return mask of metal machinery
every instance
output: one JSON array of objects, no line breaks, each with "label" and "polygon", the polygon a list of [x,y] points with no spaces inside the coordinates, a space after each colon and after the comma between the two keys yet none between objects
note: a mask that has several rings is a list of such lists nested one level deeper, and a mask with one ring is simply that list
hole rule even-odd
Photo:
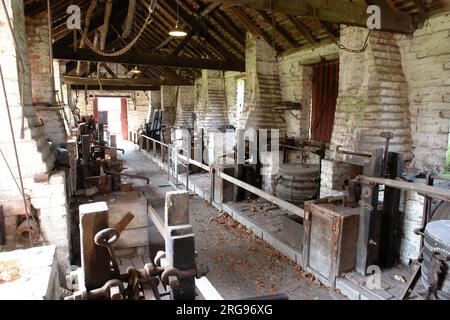
[{"label": "metal machinery", "polygon": [[128,214],[114,228],[108,228],[108,208],[106,202],[99,202],[80,206],[80,223],[82,262],[82,266],[67,277],[68,287],[75,291],[73,295],[66,297],[65,300],[159,300],[165,296],[178,300],[195,300],[195,278],[200,278],[206,274],[207,268],[197,267],[193,228],[189,223],[188,192],[168,192],[166,199],[165,220],[162,233],[165,239],[165,252],[161,251],[157,253],[153,261],[148,261],[143,268],[139,270],[133,267],[128,267],[125,273],[121,273],[119,266],[120,262],[114,251],[114,243],[120,238],[120,234],[135,216]]},{"label": "metal machinery", "polygon": [[[448,268],[450,256],[450,244],[448,236],[450,228],[448,220],[438,220],[432,221],[434,214],[439,210],[440,204],[433,210],[432,201],[441,201],[447,204],[450,200],[450,190],[431,186],[434,179],[446,179],[429,173],[427,180],[429,185],[409,182],[398,179],[394,180],[390,179],[360,176],[355,181],[355,185],[359,185],[361,201],[359,202],[361,206],[360,214],[356,266],[358,271],[365,274],[368,266],[377,262],[383,255],[377,256],[373,254],[379,251],[379,245],[391,239],[381,238],[376,234],[376,223],[372,219],[376,216],[375,212],[378,205],[378,194],[380,185],[385,185],[385,199],[387,194],[387,187],[398,191],[403,190],[414,191],[425,197],[423,220],[421,228],[415,230],[415,234],[422,236],[419,258],[411,262],[417,266],[413,276],[409,280],[401,297],[405,300],[414,289],[422,274],[423,282],[427,288],[426,299],[430,298],[432,293],[437,299],[449,299],[449,275]],[[399,208],[391,205],[391,211]],[[384,254],[392,253],[388,250]]]},{"label": "metal machinery", "polygon": [[121,182],[121,176],[128,176],[134,178],[143,179],[149,182],[147,178],[128,174],[121,172],[127,168],[123,168],[123,162],[117,158],[118,150],[124,154],[125,150],[117,148],[116,136],[112,134],[109,138],[110,142],[106,141],[104,129],[102,123],[96,123],[92,116],[84,119],[84,122],[79,124],[77,142],[78,148],[77,171],[77,189],[84,189],[97,188],[98,192],[106,193],[120,190]]}]

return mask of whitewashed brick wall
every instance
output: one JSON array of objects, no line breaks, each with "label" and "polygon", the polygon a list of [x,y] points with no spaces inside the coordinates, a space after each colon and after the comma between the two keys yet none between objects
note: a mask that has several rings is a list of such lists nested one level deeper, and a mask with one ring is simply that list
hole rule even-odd
[{"label": "whitewashed brick wall", "polygon": [[[24,112],[24,121],[25,127],[24,138],[20,138],[21,117],[19,64],[15,49],[13,40],[6,23],[4,14],[0,14],[0,40],[2,44],[0,48],[0,61],[5,77],[6,92],[8,97],[23,177],[25,194],[30,197],[33,208],[39,212],[38,218],[46,216],[56,219],[61,219],[56,233],[49,230],[45,235],[50,244],[55,244],[59,251],[58,262],[63,275],[68,271],[70,246],[67,226],[68,222],[64,172],[50,174],[54,165],[54,156],[51,152],[45,136],[43,127],[36,127],[39,122],[36,110],[32,106],[32,98],[30,64],[30,57],[26,33],[23,0],[6,0],[6,5],[9,13],[13,20],[14,30],[25,65],[24,88],[23,96],[25,105]],[[0,165],[0,201],[4,208],[8,243],[13,241],[19,217],[23,218],[25,212],[21,196],[16,185],[18,178],[17,173],[13,179],[5,163],[2,159]],[[12,171],[16,173],[18,169],[16,165],[5,105],[1,104],[3,118],[0,116],[0,146]],[[40,225],[43,230],[47,228],[46,220],[42,218]],[[39,182],[43,177],[48,177],[47,182]],[[37,180],[38,175],[42,178]]]},{"label": "whitewashed brick wall", "polygon": [[238,125],[239,129],[246,129],[250,128],[259,129],[280,129],[280,137],[284,137],[286,133],[286,123],[278,112],[274,110],[282,99],[281,93],[279,69],[276,54],[269,44],[262,39],[255,37],[248,31],[246,41],[246,85],[244,109]]},{"label": "whitewashed brick wall", "polygon": [[195,90],[195,86],[180,86],[178,90],[178,97],[176,113],[176,117],[175,126],[183,128],[193,128],[194,124],[193,119],[193,115],[195,104],[194,105]]},{"label": "whitewashed brick wall", "polygon": [[444,119],[439,116],[440,111],[450,112],[450,13],[429,19],[423,28],[418,30],[410,37],[400,35],[396,36],[400,50],[403,69],[408,83],[409,89],[407,93],[410,103],[411,125],[414,147],[413,151],[415,167],[420,170],[431,170],[442,171],[444,164],[448,143],[449,119]]}]

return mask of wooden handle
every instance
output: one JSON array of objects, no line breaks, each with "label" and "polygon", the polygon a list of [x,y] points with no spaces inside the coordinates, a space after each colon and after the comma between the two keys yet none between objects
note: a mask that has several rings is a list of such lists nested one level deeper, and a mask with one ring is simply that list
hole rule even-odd
[{"label": "wooden handle", "polygon": [[135,217],[131,212],[128,212],[117,224],[114,228],[118,230],[120,233],[125,230],[125,229],[131,222]]}]

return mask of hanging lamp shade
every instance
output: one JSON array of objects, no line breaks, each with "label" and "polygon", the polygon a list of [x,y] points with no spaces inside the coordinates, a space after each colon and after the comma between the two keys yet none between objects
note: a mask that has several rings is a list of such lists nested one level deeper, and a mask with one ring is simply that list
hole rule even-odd
[{"label": "hanging lamp shade", "polygon": [[183,37],[187,36],[187,32],[183,30],[183,29],[178,26],[178,22],[177,22],[174,28],[173,28],[169,31],[169,35],[175,37]]},{"label": "hanging lamp shade", "polygon": [[137,75],[141,74],[142,72],[136,65],[131,71],[132,74]]}]

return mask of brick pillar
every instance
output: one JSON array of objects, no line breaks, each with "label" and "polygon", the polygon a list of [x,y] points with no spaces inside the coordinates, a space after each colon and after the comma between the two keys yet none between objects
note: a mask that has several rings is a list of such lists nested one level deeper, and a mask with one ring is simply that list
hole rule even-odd
[{"label": "brick pillar", "polygon": [[238,126],[242,129],[254,128],[252,129],[279,129],[281,138],[285,136],[286,132],[286,125],[279,113],[273,110],[279,103],[282,99],[281,92],[278,62],[274,51],[265,41],[254,36],[249,33],[247,34],[246,57],[246,89],[244,110]]},{"label": "brick pillar", "polygon": [[194,111],[194,106],[195,86],[180,86],[179,89],[178,99],[177,103],[176,116],[175,126],[185,128],[193,128],[193,119],[192,114]]},{"label": "brick pillar", "polygon": [[[66,195],[65,190],[65,172],[58,172],[50,176],[53,169],[55,157],[51,151],[42,127],[38,126],[40,117],[32,105],[32,94],[29,51],[26,32],[23,0],[6,0],[7,9],[12,21],[18,44],[18,49],[25,65],[25,70],[23,77],[13,38],[9,30],[4,12],[0,13],[0,61],[5,79],[6,92],[11,111],[11,115],[23,178],[25,193],[31,200],[32,211],[40,224],[42,231],[49,243],[57,246],[57,255],[61,280],[69,269],[69,250],[70,246]],[[0,201],[3,205],[6,218],[7,240],[8,247],[12,249],[22,248],[14,240],[16,229],[19,223],[25,219],[25,211],[21,195],[16,185],[18,181],[18,172],[5,104],[3,96],[3,90],[0,89],[0,113],[4,116],[0,117],[0,147],[5,155],[7,164],[0,156]],[[23,95],[24,109],[24,136],[20,136],[22,119],[21,90]],[[14,174],[14,177],[10,174],[7,163]]]},{"label": "brick pillar", "polygon": [[[408,84],[403,72],[400,52],[394,34],[387,32],[377,31],[371,33],[368,42],[368,47],[364,53],[354,54],[342,50],[340,57],[340,79],[339,94],[331,144],[335,146],[342,145],[347,150],[363,152],[370,152],[374,149],[384,147],[385,141],[379,134],[383,131],[393,131],[395,136],[390,145],[390,151],[405,153],[405,159],[411,159],[412,144],[408,92]],[[343,29],[341,33],[341,42],[349,47],[361,48],[367,36],[367,30],[362,28],[350,27]]]},{"label": "brick pillar", "polygon": [[149,100],[150,106],[148,110],[148,118],[150,122],[152,119],[153,114],[155,110],[161,109],[161,91],[151,91],[147,94],[149,94],[150,102]]},{"label": "brick pillar", "polygon": [[50,50],[49,35],[47,11],[43,11],[42,13],[26,18],[26,28],[29,50],[31,78],[32,94],[32,99],[33,103],[44,103],[55,104],[55,86],[51,71],[53,67],[53,63],[50,59]]},{"label": "brick pillar", "polygon": [[222,71],[206,70],[202,70],[202,93],[203,105],[201,125],[204,129],[213,129],[219,126],[227,125],[228,123],[227,104],[225,86],[225,79]]},{"label": "brick pillar", "polygon": [[162,86],[161,89],[161,106],[163,113],[162,125],[167,127],[171,127],[174,125],[175,119],[177,100],[177,95],[178,87],[172,86]]},{"label": "brick pillar", "polygon": [[171,140],[171,129],[173,128],[175,120],[176,112],[177,99],[178,87],[172,86],[161,86],[161,108],[163,112],[162,121],[162,126],[165,127],[163,131],[164,141],[169,144]]},{"label": "brick pillar", "polygon": [[66,143],[67,139],[63,115],[61,112],[50,109],[47,107],[56,105],[56,90],[61,91],[61,85],[55,90],[55,81],[60,84],[60,74],[59,63],[51,61],[50,56],[51,56],[49,34],[47,10],[41,13],[31,17],[26,17],[26,28],[29,54],[31,78],[32,102],[36,107],[38,115],[44,122],[45,131],[48,138],[54,146]]}]

